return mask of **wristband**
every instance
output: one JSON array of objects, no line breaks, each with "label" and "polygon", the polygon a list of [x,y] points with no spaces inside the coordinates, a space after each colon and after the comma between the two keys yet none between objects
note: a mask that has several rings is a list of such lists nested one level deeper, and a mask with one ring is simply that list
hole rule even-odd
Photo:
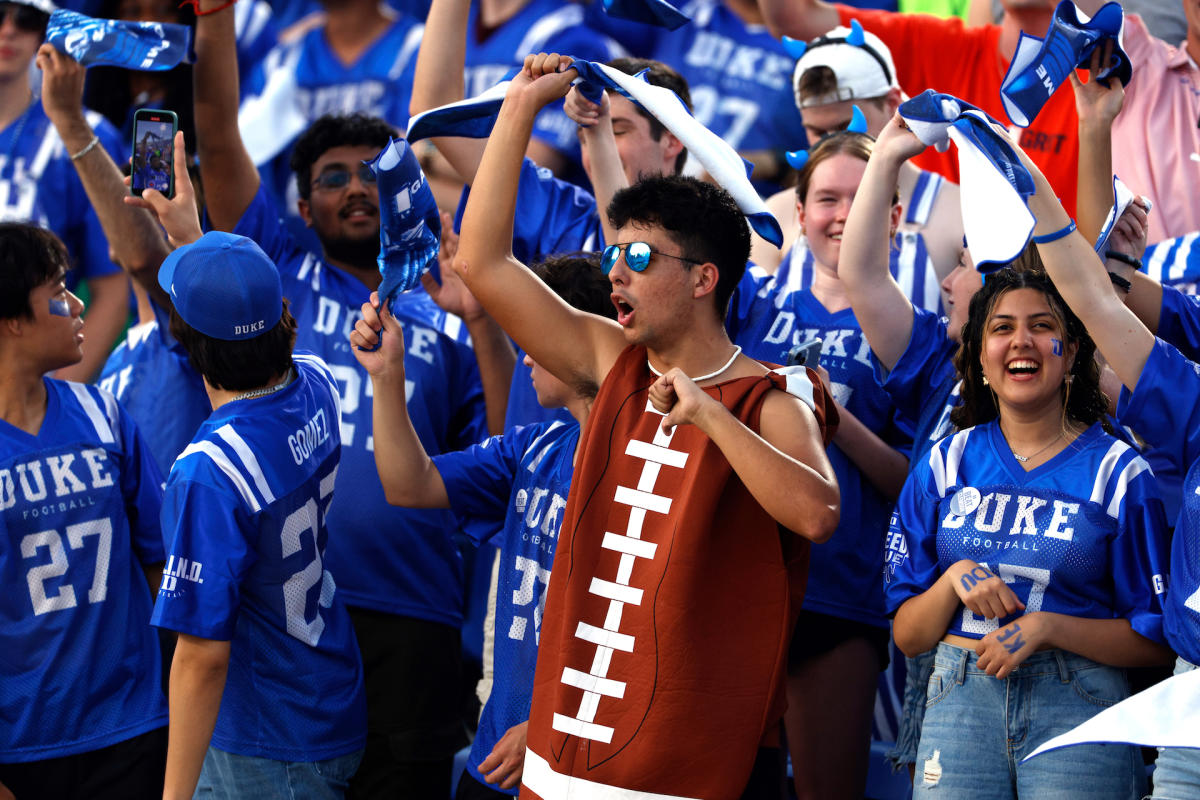
[{"label": "wristband", "polygon": [[1044,244],[1053,242],[1063,238],[1076,230],[1076,223],[1072,218],[1067,225],[1060,229],[1051,233],[1040,236],[1033,236],[1032,241],[1036,244]]},{"label": "wristband", "polygon": [[99,144],[99,139],[97,135],[94,135],[88,144],[75,154],[70,155],[70,159],[73,161],[77,161],[85,156]]},{"label": "wristband", "polygon": [[1118,261],[1132,267],[1136,270],[1142,270],[1142,261],[1134,257],[1121,252],[1110,249],[1105,251],[1105,258]]},{"label": "wristband", "polygon": [[1131,293],[1132,285],[1130,281],[1110,271],[1108,274],[1111,282],[1115,288],[1119,289],[1126,294]]}]

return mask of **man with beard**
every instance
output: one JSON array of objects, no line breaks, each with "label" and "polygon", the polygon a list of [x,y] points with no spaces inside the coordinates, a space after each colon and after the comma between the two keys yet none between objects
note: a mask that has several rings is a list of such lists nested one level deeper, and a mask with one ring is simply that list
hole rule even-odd
[{"label": "man with beard", "polygon": [[[362,163],[375,157],[395,132],[383,120],[359,114],[321,117],[297,140],[291,162],[299,192],[298,212],[320,241],[321,253],[304,252],[288,234],[243,144],[237,125],[237,78],[233,10],[228,8],[198,17],[196,33],[195,119],[199,157],[212,227],[251,237],[276,262],[298,326],[296,346],[317,353],[329,366],[341,389],[342,457],[329,513],[327,564],[350,611],[363,657],[368,705],[368,744],[351,796],[448,797],[453,753],[465,743],[457,711],[463,575],[460,556],[446,531],[456,527],[449,510],[403,510],[387,504],[375,467],[370,382],[349,349],[348,336],[372,290],[379,287],[379,196],[373,172]],[[404,329],[408,408],[424,447],[433,454],[455,449],[484,438],[482,396],[475,359],[462,321],[440,311],[422,290],[403,295],[390,306]],[[203,0],[200,12],[221,7],[221,0]]]}]

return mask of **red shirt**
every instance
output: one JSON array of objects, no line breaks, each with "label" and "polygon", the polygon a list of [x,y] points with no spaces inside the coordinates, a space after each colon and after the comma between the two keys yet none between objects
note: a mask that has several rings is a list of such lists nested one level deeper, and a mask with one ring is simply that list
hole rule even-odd
[{"label": "red shirt", "polygon": [[[950,94],[973,104],[1003,123],[1008,123],[999,91],[1009,64],[1000,54],[998,45],[1001,29],[998,25],[967,27],[960,18],[942,18],[921,14],[903,14],[837,6],[843,26],[857,18],[864,28],[880,37],[891,51],[902,90],[910,97],[929,89]],[[1021,129],[1019,144],[1044,173],[1070,215],[1075,216],[1078,154],[1078,123],[1072,87],[1066,83],[1055,92],[1028,128]],[[959,182],[956,147],[940,154],[931,148],[912,160],[917,166],[940,173],[952,181]]]}]

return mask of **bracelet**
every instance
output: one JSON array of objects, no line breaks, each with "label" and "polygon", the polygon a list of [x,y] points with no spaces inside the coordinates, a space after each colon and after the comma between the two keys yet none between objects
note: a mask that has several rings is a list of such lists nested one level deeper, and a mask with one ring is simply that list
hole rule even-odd
[{"label": "bracelet", "polygon": [[1111,282],[1113,286],[1127,294],[1131,293],[1132,283],[1128,280],[1120,276],[1113,272],[1109,271],[1108,274]]},{"label": "bracelet", "polygon": [[1033,236],[1032,241],[1036,244],[1044,244],[1053,242],[1065,237],[1076,230],[1076,223],[1072,218],[1066,226],[1052,233],[1039,236]]},{"label": "bracelet", "polygon": [[75,154],[70,155],[71,161],[76,161],[82,158],[86,155],[98,145],[100,140],[97,135],[94,135],[88,144]]},{"label": "bracelet", "polygon": [[1118,251],[1109,249],[1105,251],[1105,258],[1118,261],[1132,267],[1136,270],[1141,270],[1143,265],[1141,260],[1134,257]]}]

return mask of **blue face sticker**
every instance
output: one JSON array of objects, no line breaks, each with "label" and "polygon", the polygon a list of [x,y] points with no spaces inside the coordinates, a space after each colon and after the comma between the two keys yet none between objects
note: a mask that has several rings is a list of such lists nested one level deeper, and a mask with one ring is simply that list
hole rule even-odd
[{"label": "blue face sticker", "polygon": [[1055,356],[1062,356],[1063,352],[1062,340],[1055,338],[1051,339],[1052,347],[1052,351]]},{"label": "blue face sticker", "polygon": [[72,316],[69,301],[64,297],[55,296],[49,300],[49,313],[57,316],[68,317]]}]

